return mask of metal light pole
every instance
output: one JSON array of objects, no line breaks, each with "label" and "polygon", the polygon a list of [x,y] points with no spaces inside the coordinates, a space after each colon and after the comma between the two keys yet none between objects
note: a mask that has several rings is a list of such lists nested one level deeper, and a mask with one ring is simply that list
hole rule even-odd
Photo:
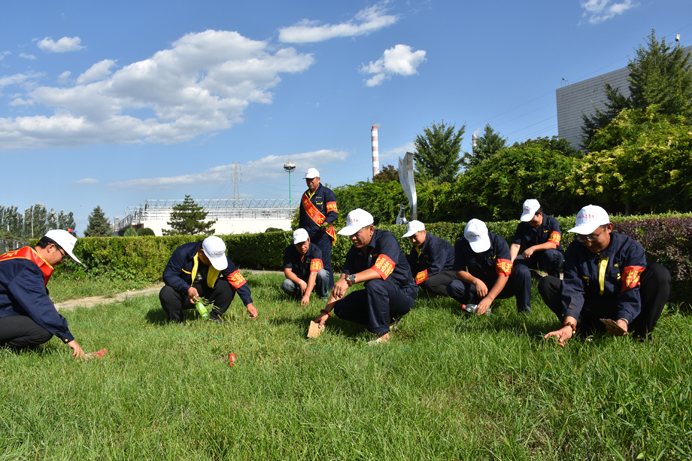
[{"label": "metal light pole", "polygon": [[289,207],[292,207],[292,199],[291,178],[291,172],[292,172],[296,169],[296,165],[292,162],[290,160],[284,164],[283,167],[286,172],[288,172],[289,176]]}]

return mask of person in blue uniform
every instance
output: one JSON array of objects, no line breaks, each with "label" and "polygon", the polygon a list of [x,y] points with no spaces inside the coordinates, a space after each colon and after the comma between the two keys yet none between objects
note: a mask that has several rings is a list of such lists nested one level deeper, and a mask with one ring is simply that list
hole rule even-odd
[{"label": "person in blue uniform", "polygon": [[66,319],[58,313],[50,297],[46,286],[55,266],[63,262],[68,255],[78,263],[82,263],[74,256],[73,252],[77,239],[66,230],[50,230],[39,241],[35,247],[25,247],[0,255],[0,346],[19,350],[34,347],[47,342],[55,335],[72,349],[75,358],[84,356],[84,352],[70,331]]},{"label": "person in blue uniform", "polygon": [[523,205],[523,211],[515,233],[514,240],[510,248],[511,260],[514,266],[525,265],[531,269],[539,269],[558,278],[564,257],[564,251],[561,245],[561,234],[558,221],[554,218],[544,214],[539,202],[534,199],[527,199]]},{"label": "person in blue uniform", "polygon": [[306,229],[298,228],[293,234],[293,244],[287,246],[284,251],[284,259],[283,270],[286,277],[280,288],[289,295],[300,297],[302,306],[309,306],[310,294],[316,289],[317,296],[326,301],[329,295],[328,272],[324,269],[321,250],[316,245],[312,245]]},{"label": "person in blue uniform", "polygon": [[309,168],[304,175],[308,189],[302,196],[299,211],[299,227],[307,231],[313,245],[317,246],[321,250],[324,269],[329,273],[329,289],[333,288],[334,282],[333,270],[331,263],[331,256],[332,246],[335,245],[337,236],[334,229],[333,224],[338,215],[336,197],[333,191],[320,184],[320,175],[318,170],[314,168]]},{"label": "person in blue uniform", "polygon": [[197,300],[202,296],[215,305],[209,317],[218,323],[222,323],[220,316],[226,312],[237,291],[251,318],[256,318],[258,313],[253,304],[251,293],[246,281],[234,264],[226,255],[226,246],[222,239],[216,236],[209,236],[202,242],[194,242],[183,244],[176,249],[164,269],[163,278],[165,285],[161,290],[159,296],[163,310],[167,313],[169,321],[183,322],[184,318],[183,310],[194,309]]},{"label": "person in blue uniform", "polygon": [[515,296],[519,312],[529,313],[531,309],[530,293],[531,289],[531,276],[528,267],[524,266],[513,267],[507,242],[497,234],[489,232],[484,222],[477,219],[471,219],[467,224],[464,231],[464,236],[455,242],[455,259],[454,268],[457,278],[447,286],[447,291],[450,296],[461,304],[467,304],[477,300],[478,307],[475,315],[484,315],[496,298],[504,299]]},{"label": "person in blue uniform", "polygon": [[426,231],[424,223],[414,219],[408,223],[407,231],[401,238],[409,238],[413,247],[407,258],[410,267],[416,284],[428,293],[433,295],[448,296],[446,286],[457,278],[453,269],[454,261],[454,248],[450,243]]},{"label": "person in blue uniform", "polygon": [[[365,325],[369,331],[377,335],[376,344],[390,340],[390,327],[404,315],[409,312],[417,296],[418,288],[414,281],[405,256],[396,238],[391,232],[375,229],[372,215],[365,210],[356,209],[347,214],[346,225],[338,234],[349,236],[353,245],[347,253],[342,275],[335,284],[326,306],[314,321],[323,327],[332,310],[339,318]],[[364,289],[355,291],[347,295],[348,288],[364,283]]]},{"label": "person in blue uniform", "polygon": [[638,337],[643,337],[652,332],[669,297],[672,282],[669,270],[657,263],[647,263],[643,246],[628,236],[613,232],[613,226],[606,211],[600,206],[588,205],[577,213],[576,226],[568,231],[577,234],[577,239],[569,245],[566,253],[562,281],[556,277],[545,277],[538,283],[538,290],[545,302],[556,315],[562,324],[560,329],[549,332],[544,338],[555,337],[563,347],[578,329],[587,335],[600,330],[620,337],[631,332]]}]

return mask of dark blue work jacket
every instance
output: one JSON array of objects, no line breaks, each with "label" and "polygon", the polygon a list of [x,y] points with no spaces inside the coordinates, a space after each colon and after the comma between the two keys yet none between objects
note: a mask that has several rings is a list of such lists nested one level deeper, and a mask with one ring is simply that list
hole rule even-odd
[{"label": "dark blue work jacket", "polygon": [[[192,274],[194,272],[195,260],[195,256],[203,243],[199,242],[192,242],[181,245],[177,248],[169,260],[163,272],[163,279],[164,283],[179,292],[186,292],[193,285]],[[225,278],[231,286],[238,294],[245,305],[252,304],[251,293],[246,281],[240,272],[231,260],[227,256],[228,266],[225,270],[218,272],[212,269],[213,267],[204,265],[201,261],[198,261],[198,269],[197,273],[205,276],[201,282],[212,288],[215,286],[216,281],[220,278]],[[219,276],[213,276],[216,272]]]},{"label": "dark blue work jacket", "polygon": [[474,277],[481,279],[485,284],[489,286],[493,285],[499,275],[510,276],[512,265],[508,244],[503,238],[494,233],[489,233],[490,244],[490,248],[486,251],[482,253],[475,253],[471,248],[470,244],[466,238],[462,237],[457,240],[455,244],[455,256],[454,271],[465,271],[469,273]]},{"label": "dark blue work jacket", "polygon": [[524,249],[550,241],[554,244],[556,249],[564,254],[564,250],[561,244],[561,235],[559,223],[555,218],[543,214],[543,220],[540,226],[536,229],[530,226],[528,222],[520,222],[515,233],[513,244],[521,245]]},{"label": "dark blue work jacket", "polygon": [[286,246],[284,253],[284,258],[283,269],[291,269],[293,273],[299,278],[308,276],[311,271],[316,272],[323,268],[322,252],[318,246],[313,244],[310,244],[307,252],[304,257],[299,253],[294,244]]},{"label": "dark blue work jacket", "polygon": [[416,282],[419,284],[442,271],[453,270],[455,257],[454,248],[448,241],[426,232],[426,238],[420,248],[414,246],[407,258],[409,264]]}]

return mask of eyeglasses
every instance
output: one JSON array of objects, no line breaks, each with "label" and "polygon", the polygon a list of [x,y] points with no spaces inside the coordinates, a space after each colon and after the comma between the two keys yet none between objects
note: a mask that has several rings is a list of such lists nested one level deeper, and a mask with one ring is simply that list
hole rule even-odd
[{"label": "eyeglasses", "polygon": [[596,241],[605,230],[605,226],[602,226],[603,230],[597,235],[592,234],[584,236],[585,235],[577,235],[577,237],[576,237],[579,242],[583,243],[587,241],[592,242]]},{"label": "eyeglasses", "polygon": [[64,249],[62,249],[59,245],[55,244],[54,244],[56,249],[59,251],[62,257],[58,263],[58,264],[64,262],[67,256],[67,254]]}]

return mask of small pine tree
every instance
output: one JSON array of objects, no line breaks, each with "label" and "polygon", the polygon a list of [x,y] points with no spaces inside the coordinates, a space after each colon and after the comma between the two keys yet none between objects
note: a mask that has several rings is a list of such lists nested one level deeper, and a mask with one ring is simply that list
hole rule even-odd
[{"label": "small pine tree", "polygon": [[464,156],[464,162],[467,168],[472,168],[496,154],[498,151],[507,147],[507,138],[502,138],[499,133],[494,131],[489,124],[487,124],[484,131],[483,135],[477,138],[477,146],[474,148],[472,153],[466,153]]},{"label": "small pine tree", "polygon": [[98,205],[88,217],[88,225],[84,232],[85,237],[107,237],[112,235],[113,231],[108,219],[106,218],[103,210]]},{"label": "small pine tree", "polygon": [[205,212],[203,207],[199,205],[187,194],[182,204],[173,205],[173,210],[167,223],[172,228],[163,231],[164,235],[196,235],[198,234],[211,235],[215,232],[212,228],[217,221],[205,221],[208,212]]},{"label": "small pine tree", "polygon": [[460,157],[461,144],[465,130],[465,124],[455,133],[455,125],[446,125],[443,120],[440,124],[433,123],[431,127],[425,127],[423,135],[418,134],[414,142],[416,150],[414,157],[416,174],[424,181],[434,180],[442,183],[455,181],[462,161]]}]

